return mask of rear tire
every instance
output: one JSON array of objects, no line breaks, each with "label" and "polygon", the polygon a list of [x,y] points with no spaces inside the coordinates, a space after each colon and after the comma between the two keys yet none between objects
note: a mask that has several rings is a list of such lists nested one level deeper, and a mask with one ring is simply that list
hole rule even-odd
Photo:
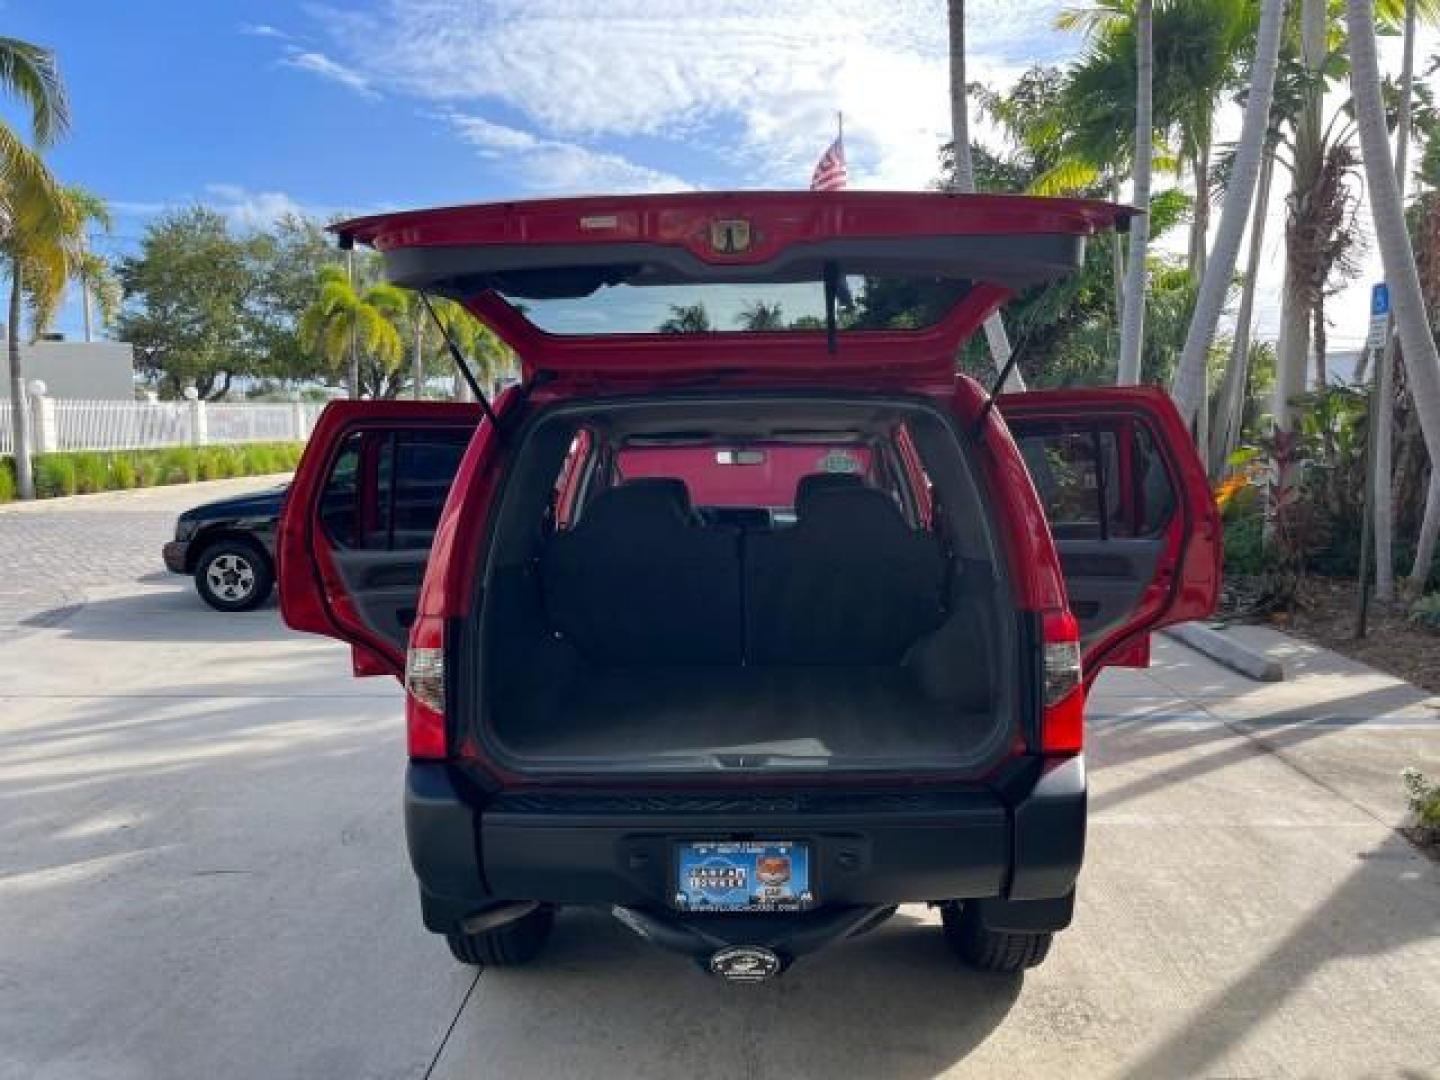
[{"label": "rear tire", "polygon": [[493,967],[512,967],[524,965],[537,956],[550,936],[555,913],[553,907],[541,907],[515,921],[494,929],[475,934],[456,932],[445,935],[454,959],[466,964]]},{"label": "rear tire", "polygon": [[941,909],[945,936],[950,946],[965,963],[982,971],[1011,974],[1038,966],[1047,957],[1053,938],[1053,932],[1018,932],[989,930],[982,924],[977,908],[950,902]]},{"label": "rear tire", "polygon": [[274,573],[269,555],[257,543],[241,538],[222,538],[206,546],[195,563],[194,580],[198,594],[211,607],[223,612],[249,611],[264,603],[273,589]]}]

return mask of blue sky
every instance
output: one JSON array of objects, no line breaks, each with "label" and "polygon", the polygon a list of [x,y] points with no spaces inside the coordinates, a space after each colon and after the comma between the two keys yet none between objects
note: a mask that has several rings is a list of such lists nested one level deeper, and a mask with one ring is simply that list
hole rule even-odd
[{"label": "blue sky", "polygon": [[[101,249],[129,250],[156,213],[197,201],[217,206],[241,226],[262,224],[289,209],[317,214],[580,192],[805,185],[813,163],[833,135],[834,112],[844,110],[853,187],[918,188],[930,181],[948,124],[944,4],[939,0],[737,0],[721,4],[667,0],[366,0],[346,4],[156,0],[0,0],[4,32],[56,48],[72,98],[74,130],[50,155],[58,175],[107,196],[118,218],[113,238],[96,239]],[[1002,85],[1032,62],[1061,62],[1079,51],[1079,41],[1050,28],[1061,1],[969,0],[970,77]],[[79,313],[72,302],[60,319],[61,330],[78,332]]]}]

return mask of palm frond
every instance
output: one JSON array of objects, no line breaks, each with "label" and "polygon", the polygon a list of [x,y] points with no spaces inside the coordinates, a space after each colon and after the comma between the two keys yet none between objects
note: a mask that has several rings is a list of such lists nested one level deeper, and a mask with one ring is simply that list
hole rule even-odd
[{"label": "palm frond", "polygon": [[19,100],[29,111],[34,139],[38,146],[49,146],[69,129],[70,121],[68,97],[52,50],[16,38],[0,37],[0,87]]}]

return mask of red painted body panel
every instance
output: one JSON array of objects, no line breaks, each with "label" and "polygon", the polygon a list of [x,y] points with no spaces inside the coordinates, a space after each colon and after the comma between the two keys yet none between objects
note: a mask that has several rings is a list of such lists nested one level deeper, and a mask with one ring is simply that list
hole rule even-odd
[{"label": "red painted body panel", "polygon": [[[878,238],[915,235],[988,235],[1020,233],[1096,234],[1133,215],[1131,209],[1096,200],[1005,195],[958,195],[944,192],[810,191],[742,191],[581,197],[467,205],[387,213],[349,220],[333,227],[336,232],[382,251],[405,246],[506,245],[653,243],[683,248],[704,262],[716,265],[747,265],[767,262],[792,245],[834,238]],[[742,251],[720,252],[711,244],[711,225],[718,220],[741,218],[748,222],[751,244]]]}]

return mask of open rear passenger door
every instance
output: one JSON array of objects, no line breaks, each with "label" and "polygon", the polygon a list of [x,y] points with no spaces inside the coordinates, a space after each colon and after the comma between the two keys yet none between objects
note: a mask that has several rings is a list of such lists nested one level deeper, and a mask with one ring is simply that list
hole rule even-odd
[{"label": "open rear passenger door", "polygon": [[457,470],[482,415],[480,405],[418,402],[336,402],[319,419],[296,474],[280,524],[277,547],[282,614],[290,627],[334,637],[352,644],[356,674],[403,673],[406,645],[436,528]]},{"label": "open rear passenger door", "polygon": [[1152,386],[1031,392],[1001,396],[998,406],[1020,448],[1049,521],[1066,582],[1070,607],[1080,626],[1087,681],[1104,666],[1144,666],[1148,661],[1148,634],[1156,628],[1213,614],[1218,597],[1221,558],[1220,523],[1208,482],[1190,435],[1165,391]]}]

